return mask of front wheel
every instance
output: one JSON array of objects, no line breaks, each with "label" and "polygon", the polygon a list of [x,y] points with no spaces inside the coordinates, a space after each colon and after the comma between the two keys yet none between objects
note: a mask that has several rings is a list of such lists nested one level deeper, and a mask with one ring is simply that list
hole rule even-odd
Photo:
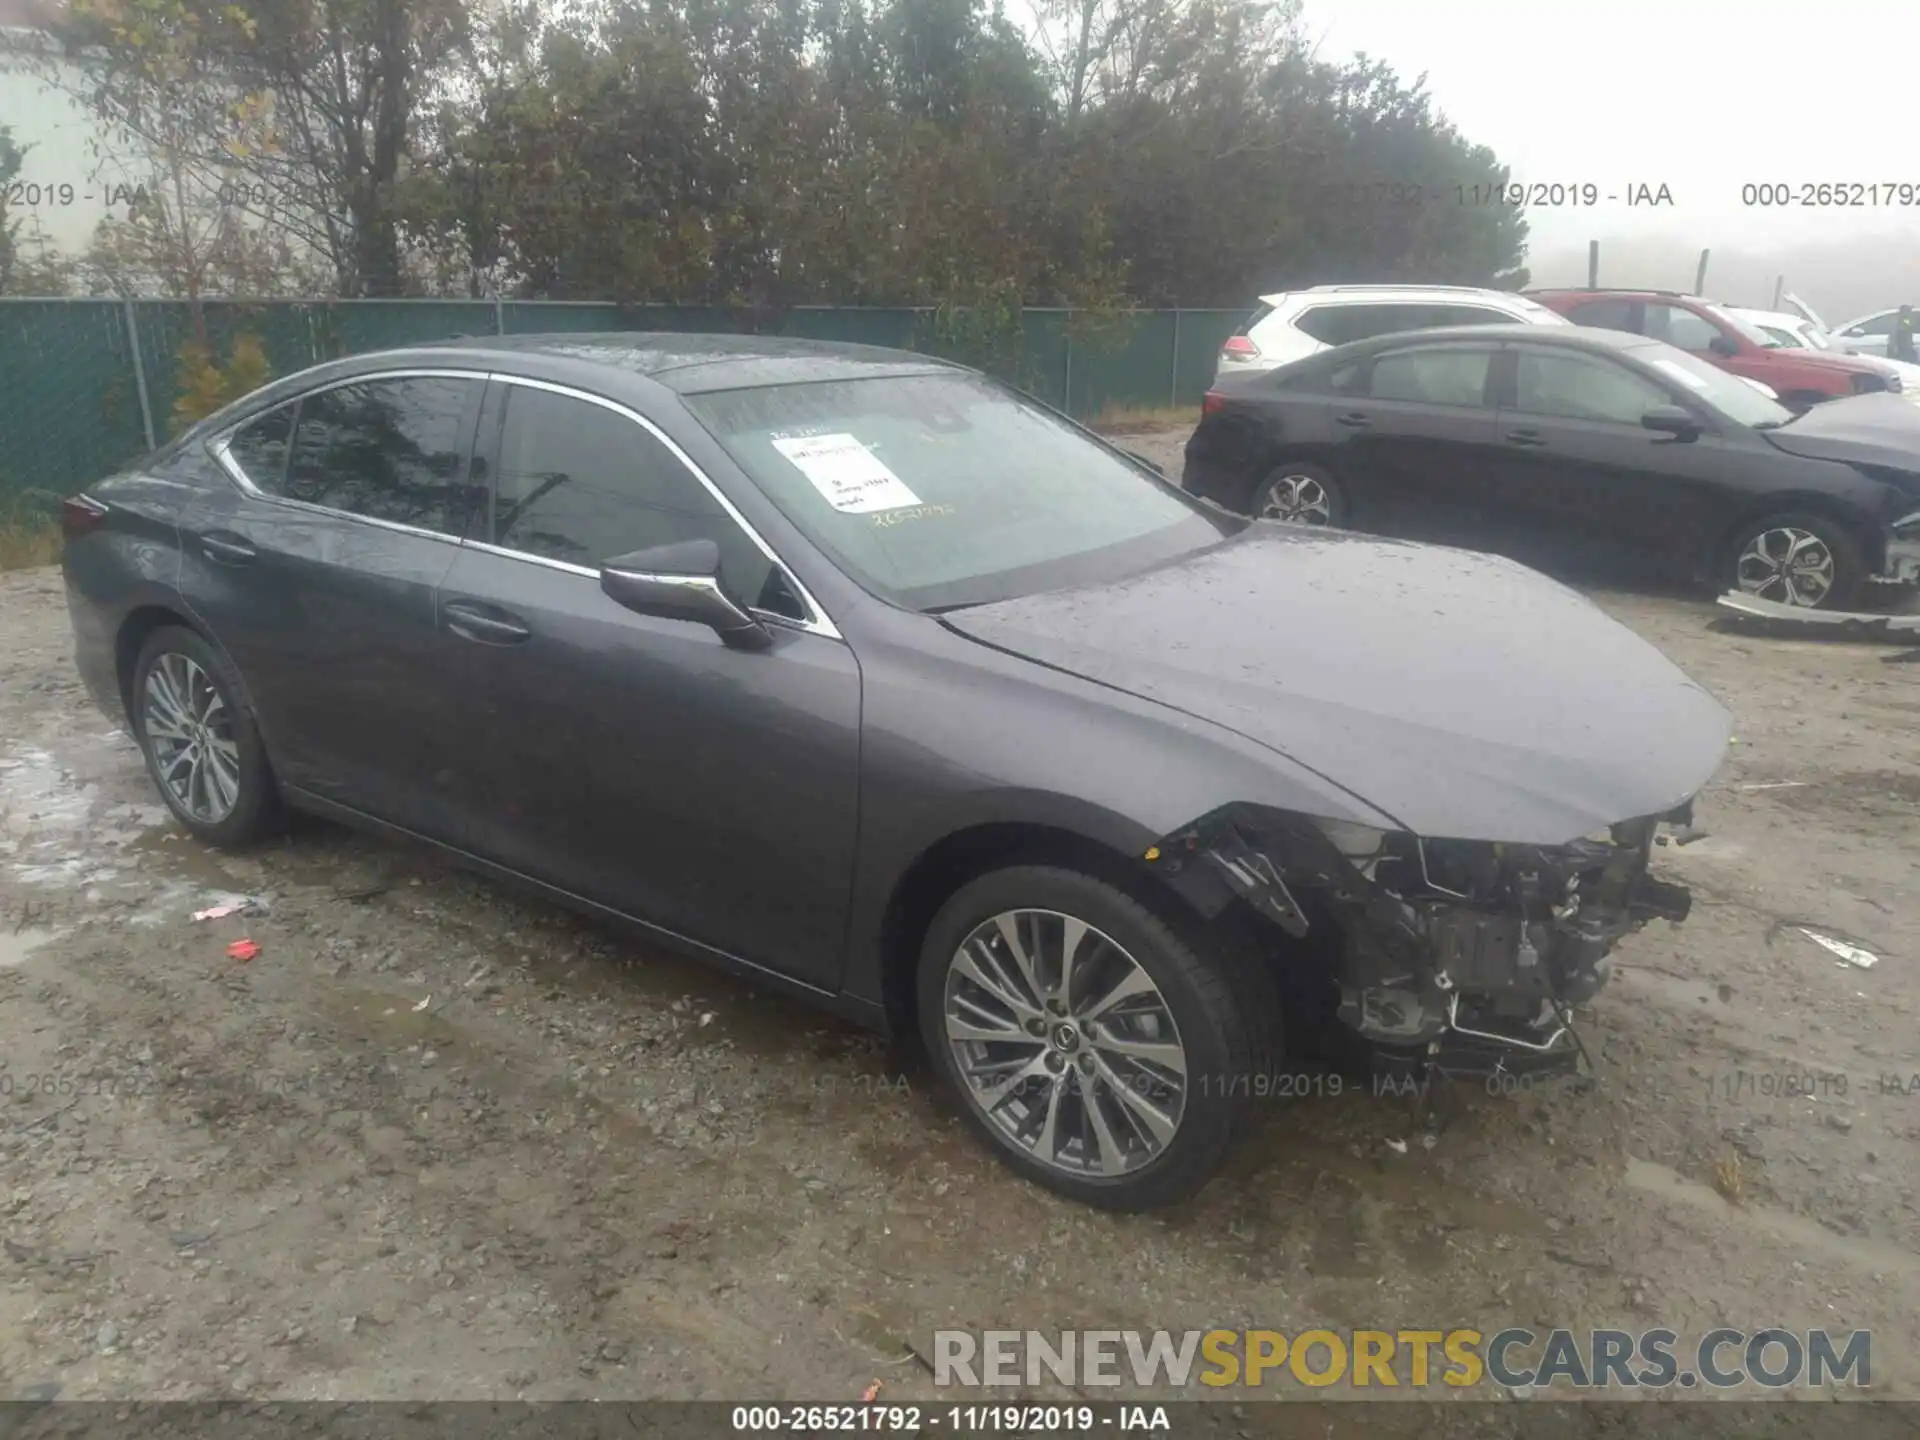
[{"label": "front wheel", "polygon": [[1277,1003],[1254,971],[1237,972],[1232,956],[1202,957],[1157,914],[1121,890],[1086,874],[1052,867],[1020,866],[993,872],[964,886],[941,909],[926,935],[918,971],[918,1018],[926,1048],[975,1128],[1013,1169],[1054,1191],[1105,1209],[1135,1211],[1171,1204],[1197,1192],[1215,1173],[1244,1122],[1252,1077],[1264,1065]]},{"label": "front wheel", "polygon": [[1322,466],[1298,461],[1284,461],[1270,470],[1253,488],[1247,513],[1253,517],[1305,525],[1342,526],[1347,520],[1346,496],[1336,478]]},{"label": "front wheel", "polygon": [[1786,513],[1743,524],[1729,545],[1724,586],[1764,599],[1800,608],[1843,609],[1852,602],[1866,578],[1866,566],[1859,543],[1845,526],[1818,515]]}]

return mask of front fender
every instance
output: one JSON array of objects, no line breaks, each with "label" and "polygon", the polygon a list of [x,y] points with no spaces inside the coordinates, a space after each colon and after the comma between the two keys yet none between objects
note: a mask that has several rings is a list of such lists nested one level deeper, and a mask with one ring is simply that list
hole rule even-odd
[{"label": "front fender", "polygon": [[851,998],[880,1004],[884,994],[886,920],[893,897],[921,859],[946,839],[983,826],[1023,826],[1065,833],[1121,856],[1139,858],[1161,837],[1221,806],[1237,801],[1382,827],[1395,823],[1358,797],[1279,754],[1222,727],[965,638],[929,617],[892,611],[869,617],[885,634],[857,636],[863,679],[861,815],[842,988]]}]

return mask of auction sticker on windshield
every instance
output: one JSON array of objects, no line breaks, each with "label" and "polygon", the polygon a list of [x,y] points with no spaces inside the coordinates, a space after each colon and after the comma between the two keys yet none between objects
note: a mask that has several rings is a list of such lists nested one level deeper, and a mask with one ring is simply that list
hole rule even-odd
[{"label": "auction sticker on windshield", "polygon": [[772,444],[797,467],[836,510],[845,513],[862,514],[920,505],[920,499],[866,446],[846,432],[807,436],[775,438]]}]

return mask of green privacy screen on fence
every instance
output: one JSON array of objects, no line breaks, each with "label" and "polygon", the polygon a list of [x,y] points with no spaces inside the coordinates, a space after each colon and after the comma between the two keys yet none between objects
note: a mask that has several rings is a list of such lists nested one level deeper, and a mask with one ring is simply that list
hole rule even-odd
[{"label": "green privacy screen on fence", "polygon": [[[94,299],[0,299],[0,513],[25,504],[37,508],[138,458],[148,450],[146,414],[159,442],[169,435],[180,347],[191,333],[191,311],[185,301]],[[394,300],[388,301],[204,302],[208,334],[222,355],[236,332],[259,337],[276,377],[344,354],[459,336],[661,330],[682,332],[735,331],[741,324],[727,311],[689,306],[620,306],[608,303]],[[1241,316],[1236,310],[1135,311],[1094,345],[1072,338],[1069,311],[1025,310],[1014,383],[1082,419],[1114,407],[1196,405],[1212,378],[1218,350]],[[777,334],[943,352],[930,311],[901,308],[800,308],[787,312]]]}]

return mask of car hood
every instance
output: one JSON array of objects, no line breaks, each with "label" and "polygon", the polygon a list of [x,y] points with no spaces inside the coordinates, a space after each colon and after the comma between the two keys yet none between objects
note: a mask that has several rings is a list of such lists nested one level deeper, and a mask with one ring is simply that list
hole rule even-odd
[{"label": "car hood", "polygon": [[1573,590],[1512,561],[1470,551],[1257,521],[1220,546],[1114,583],[1045,593],[949,612],[944,621],[969,638],[1224,726],[1324,776],[1422,836],[1556,845],[1622,820],[1667,812],[1691,798],[1719,767],[1729,742],[1729,715],[1715,699],[1655,649]]},{"label": "car hood", "polygon": [[1787,453],[1806,458],[1881,466],[1916,476],[1914,483],[1920,485],[1920,406],[1897,394],[1881,392],[1838,399],[1817,406],[1782,428],[1761,432],[1770,444]]}]

